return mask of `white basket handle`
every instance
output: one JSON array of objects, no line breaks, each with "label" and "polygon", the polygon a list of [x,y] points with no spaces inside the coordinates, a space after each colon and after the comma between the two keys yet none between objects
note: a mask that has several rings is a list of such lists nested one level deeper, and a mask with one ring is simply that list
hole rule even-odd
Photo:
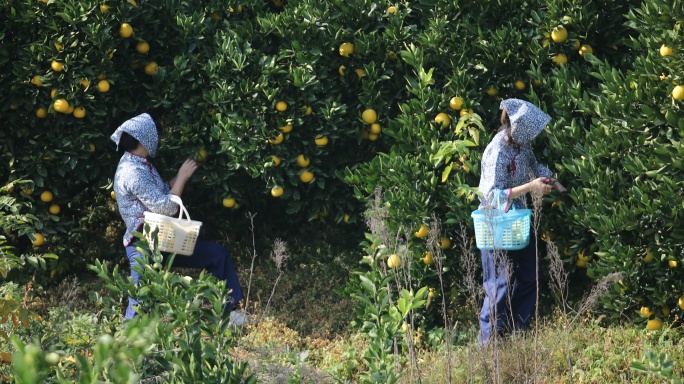
[{"label": "white basket handle", "polygon": [[186,219],[189,223],[191,220],[189,214],[183,203],[181,198],[179,196],[171,194],[170,196],[170,200],[175,203],[179,206],[179,214],[178,219],[182,219],[183,218],[183,214],[185,214]]}]

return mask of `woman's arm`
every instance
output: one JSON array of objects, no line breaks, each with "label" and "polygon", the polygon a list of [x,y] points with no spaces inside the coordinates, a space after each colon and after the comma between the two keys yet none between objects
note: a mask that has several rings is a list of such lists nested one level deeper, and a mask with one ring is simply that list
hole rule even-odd
[{"label": "woman's arm", "polygon": [[539,177],[525,184],[515,187],[511,188],[509,195],[509,200],[512,200],[520,196],[530,192],[534,192],[544,194],[549,194],[553,186],[549,183],[551,179],[544,177]]},{"label": "woman's arm", "polygon": [[190,178],[198,167],[198,163],[194,160],[188,158],[181,166],[177,174],[174,178],[170,180],[169,184],[171,188],[169,192],[177,196],[181,196],[185,185]]}]

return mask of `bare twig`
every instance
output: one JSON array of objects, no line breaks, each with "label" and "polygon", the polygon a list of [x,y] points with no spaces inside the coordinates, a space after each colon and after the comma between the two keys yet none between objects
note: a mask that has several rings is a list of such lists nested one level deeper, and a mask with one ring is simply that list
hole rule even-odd
[{"label": "bare twig", "polygon": [[268,299],[266,306],[264,310],[264,314],[267,314],[270,304],[271,300],[275,293],[277,286],[285,271],[284,267],[289,257],[287,250],[286,243],[280,239],[278,237],[274,242],[271,254],[271,258],[274,262],[278,271],[278,275],[274,283],[271,294]]},{"label": "bare twig", "polygon": [[248,282],[247,293],[245,301],[245,315],[248,315],[250,294],[252,282],[254,267],[255,260],[257,256],[256,248],[255,235],[254,218],[256,217],[256,213],[247,212],[246,216],[250,222],[250,230],[252,237],[252,258],[250,268],[250,272]]}]

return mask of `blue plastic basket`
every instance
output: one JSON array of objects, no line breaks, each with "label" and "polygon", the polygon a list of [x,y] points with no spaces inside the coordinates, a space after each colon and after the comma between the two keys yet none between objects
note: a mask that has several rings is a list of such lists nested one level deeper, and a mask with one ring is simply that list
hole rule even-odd
[{"label": "blue plastic basket", "polygon": [[476,245],[480,250],[518,250],[524,248],[529,244],[530,236],[530,219],[532,213],[530,209],[515,209],[514,205],[512,209],[505,213],[498,207],[499,203],[498,193],[494,199],[497,203],[497,207],[491,207],[475,210],[471,215],[474,221]]}]

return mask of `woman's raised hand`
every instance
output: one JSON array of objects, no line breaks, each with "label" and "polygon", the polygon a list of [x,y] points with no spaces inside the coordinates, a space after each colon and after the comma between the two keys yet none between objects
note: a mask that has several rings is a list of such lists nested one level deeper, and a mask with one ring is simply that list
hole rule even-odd
[{"label": "woman's raised hand", "polygon": [[546,194],[550,193],[553,187],[550,183],[549,185],[550,178],[541,177],[533,180],[529,183],[530,189],[531,192],[536,193]]},{"label": "woman's raised hand", "polygon": [[177,178],[185,181],[189,180],[194,173],[197,169],[199,165],[195,160],[191,159],[187,159],[181,166],[178,171]]}]

